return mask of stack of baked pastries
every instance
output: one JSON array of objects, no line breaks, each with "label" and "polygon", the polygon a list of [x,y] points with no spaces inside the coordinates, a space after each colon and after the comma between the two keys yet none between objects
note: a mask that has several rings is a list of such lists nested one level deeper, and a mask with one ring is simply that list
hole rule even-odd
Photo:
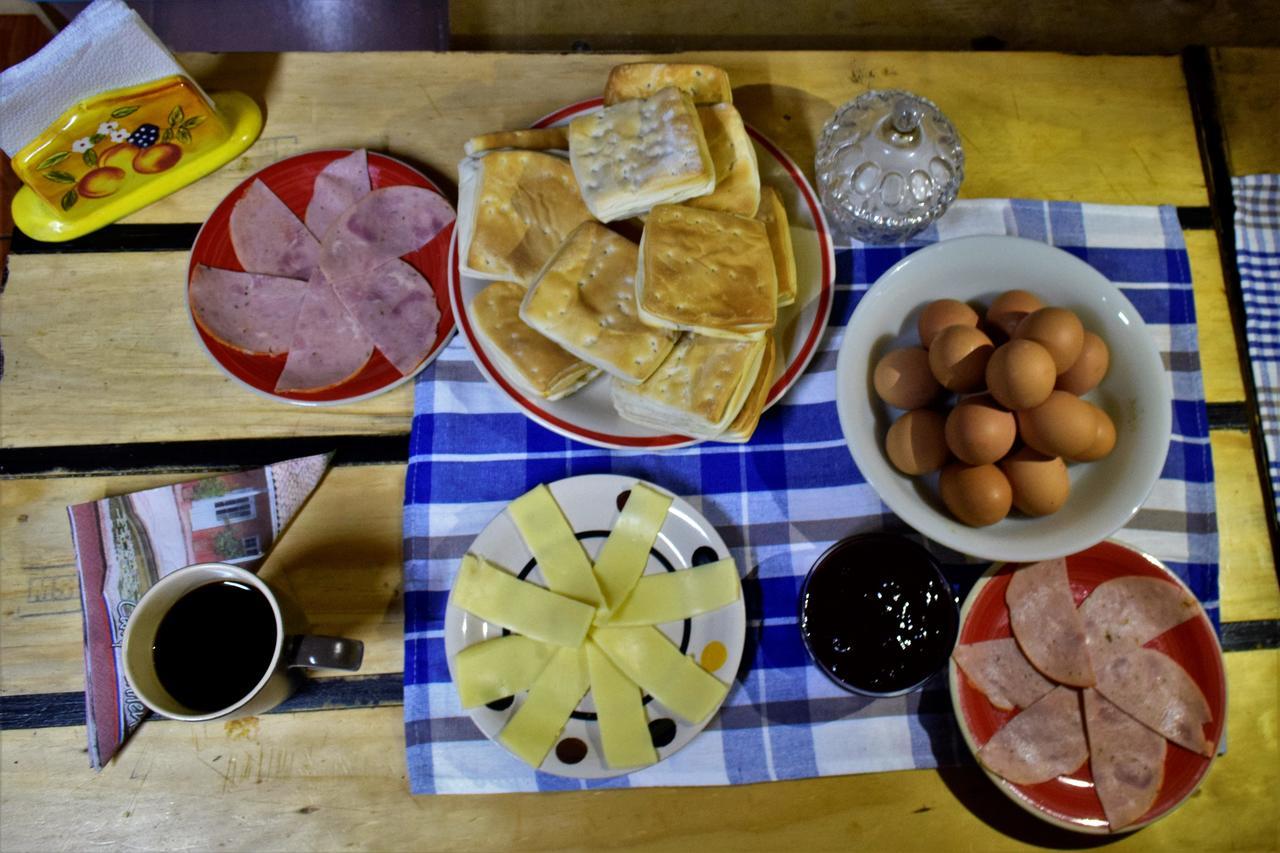
[{"label": "stack of baked pastries", "polygon": [[774,189],[762,186],[754,148],[732,100],[728,76],[721,68],[698,64],[636,63],[614,67],[608,78],[602,110],[580,116],[567,127],[497,132],[470,139],[460,168],[459,242],[462,273],[495,281],[474,298],[468,311],[505,377],[529,392],[551,401],[575,392],[602,373],[610,374],[612,403],[620,416],[641,425],[698,438],[740,442],[750,439],[767,400],[774,371],[776,309],[796,301],[795,262],[785,210]]}]

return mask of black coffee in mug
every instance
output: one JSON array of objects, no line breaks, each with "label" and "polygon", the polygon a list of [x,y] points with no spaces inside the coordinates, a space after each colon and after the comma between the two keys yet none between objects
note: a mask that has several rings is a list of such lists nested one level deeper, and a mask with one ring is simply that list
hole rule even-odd
[{"label": "black coffee in mug", "polygon": [[209,713],[229,707],[250,694],[272,664],[277,636],[276,620],[270,602],[258,589],[236,581],[222,580],[196,587],[177,600],[159,622],[152,648],[155,673],[160,683],[178,702],[196,712]]}]

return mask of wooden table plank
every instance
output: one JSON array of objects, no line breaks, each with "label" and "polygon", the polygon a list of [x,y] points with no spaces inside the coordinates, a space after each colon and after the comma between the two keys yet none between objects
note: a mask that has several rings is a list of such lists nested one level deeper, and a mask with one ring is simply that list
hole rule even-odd
[{"label": "wooden table plank", "polygon": [[1212,51],[1214,76],[1231,174],[1238,175],[1268,172],[1280,172],[1280,149],[1275,142],[1280,131],[1280,50],[1259,48],[1221,48]]},{"label": "wooden table plank", "polygon": [[[402,748],[402,708],[267,715],[240,722],[200,724],[148,721],[120,756],[98,775],[86,767],[83,727],[0,732],[6,783],[0,790],[7,849],[47,847],[51,825],[78,844],[172,849],[192,846],[258,849],[264,845],[306,849],[523,849],[604,848],[780,850],[798,845],[810,850],[903,849],[945,838],[948,849],[995,851],[1024,849],[1026,843],[1071,848],[1087,845],[1088,839],[1052,830],[1009,802],[973,767],[814,779],[768,785],[458,797],[410,797]],[[1164,821],[1114,842],[1116,850],[1275,849],[1280,789],[1280,727],[1276,713],[1280,650],[1264,650],[1227,655],[1229,698],[1228,753],[1215,761],[1198,793]]]},{"label": "wooden table plank", "polygon": [[1220,541],[1221,585],[1221,616],[1223,621],[1238,621],[1280,618],[1280,592],[1267,527],[1267,519],[1251,436],[1245,431],[1216,430],[1210,434],[1215,473],[1215,492]]},{"label": "wooden table plank", "polygon": [[1238,346],[1224,284],[1223,271],[1216,234],[1210,230],[1183,231],[1191,268],[1196,308],[1197,332],[1200,344],[1200,359],[1207,403],[1242,402],[1245,398]]}]

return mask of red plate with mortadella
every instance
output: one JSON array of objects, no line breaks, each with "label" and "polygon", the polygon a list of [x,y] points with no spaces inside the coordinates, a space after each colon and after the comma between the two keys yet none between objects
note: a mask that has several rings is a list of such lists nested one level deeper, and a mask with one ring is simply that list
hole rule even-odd
[{"label": "red plate with mortadella", "polygon": [[336,149],[304,153],[273,164],[245,180],[219,204],[195,238],[188,270],[188,310],[197,338],[218,366],[236,382],[275,399],[302,405],[328,405],[358,401],[386,391],[410,379],[432,361],[455,330],[447,288],[447,253],[454,226],[454,210],[435,183],[407,164],[379,153]]},{"label": "red plate with mortadella", "polygon": [[[1065,559],[1065,576],[1056,560],[1034,565],[996,564],[979,580],[963,605],[957,649],[949,668],[953,707],[966,742],[990,778],[1018,805],[1050,823],[1075,831],[1098,834],[1136,830],[1171,812],[1194,792],[1208,770],[1225,731],[1226,691],[1221,648],[1207,615],[1184,584],[1157,560],[1119,543],[1107,541]],[[1063,666],[1083,644],[1092,667]],[[1075,607],[1075,614],[1040,612],[1012,614],[1010,609]],[[1027,633],[1057,624],[1055,637],[1046,639]],[[1180,716],[1167,711],[1183,706]]]}]

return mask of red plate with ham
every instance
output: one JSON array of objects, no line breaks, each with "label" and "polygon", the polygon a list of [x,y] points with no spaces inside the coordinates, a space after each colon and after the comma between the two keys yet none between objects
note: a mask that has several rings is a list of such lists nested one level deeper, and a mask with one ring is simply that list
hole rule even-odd
[{"label": "red plate with ham", "polygon": [[[1118,578],[1139,577],[1149,582],[1110,584],[1105,590],[1107,610],[1114,610],[1117,587],[1141,596],[1151,580],[1176,585],[1176,594],[1149,596],[1151,611],[1147,625],[1176,624],[1146,641],[1143,648],[1163,654],[1191,679],[1207,703],[1211,721],[1202,730],[1211,746],[1220,743],[1226,718],[1226,689],[1221,650],[1213,627],[1197,602],[1193,617],[1180,621],[1166,614],[1171,604],[1195,599],[1170,571],[1155,559],[1123,545],[1108,541],[1066,558],[1068,582],[1077,607],[1100,585]],[[1128,823],[1117,831],[1126,832],[1146,825],[1172,811],[1194,792],[1214,759],[1168,742],[1159,767],[1150,768],[1161,781],[1151,805],[1135,816],[1132,812],[1146,803],[1151,791],[1134,784],[1131,790],[1117,789],[1115,782],[1129,780],[1133,773],[1118,773],[1114,762],[1121,760],[1130,766],[1144,756],[1159,755],[1154,748],[1115,757],[1116,745],[1104,753],[1108,786],[1106,793],[1113,815]],[[1113,832],[1095,786],[1092,758],[1076,770],[1038,784],[1015,784],[987,770],[989,777],[1017,804],[1046,821],[1071,830],[1101,835]],[[996,564],[979,580],[962,607],[959,646],[1013,638],[1006,596],[1016,566]],[[993,704],[952,659],[950,670],[952,703],[962,732],[974,755],[1021,712],[1017,709],[1004,710]],[[1095,704],[1095,730],[1100,729]],[[1135,752],[1131,740],[1122,745]]]},{"label": "red plate with ham", "polygon": [[[423,285],[408,275],[393,276],[386,282],[368,281],[360,292],[366,303],[382,306],[407,304],[410,310],[400,311],[418,322],[439,318],[424,354],[414,348],[412,336],[394,332],[382,344],[392,349],[390,356],[377,348],[358,370],[331,386],[308,391],[276,390],[286,364],[287,354],[250,353],[228,344],[191,319],[199,340],[221,369],[240,384],[276,399],[302,405],[329,405],[359,401],[384,392],[408,380],[432,361],[454,332],[454,319],[447,291],[448,273],[448,249],[454,225],[449,223],[419,248],[401,257],[428,284],[438,311],[424,304],[414,293]],[[364,189],[349,174],[361,158],[350,150],[323,150],[301,154],[276,163],[247,178],[221,202],[203,226],[193,246],[188,271],[188,293],[198,265],[233,271],[244,271],[231,239],[231,213],[256,181],[268,188],[300,221],[337,218],[336,208]],[[370,191],[399,186],[421,188],[443,197],[439,188],[416,169],[385,155],[367,152],[367,169]],[[325,197],[316,201],[317,178],[323,173],[319,186]]]}]

